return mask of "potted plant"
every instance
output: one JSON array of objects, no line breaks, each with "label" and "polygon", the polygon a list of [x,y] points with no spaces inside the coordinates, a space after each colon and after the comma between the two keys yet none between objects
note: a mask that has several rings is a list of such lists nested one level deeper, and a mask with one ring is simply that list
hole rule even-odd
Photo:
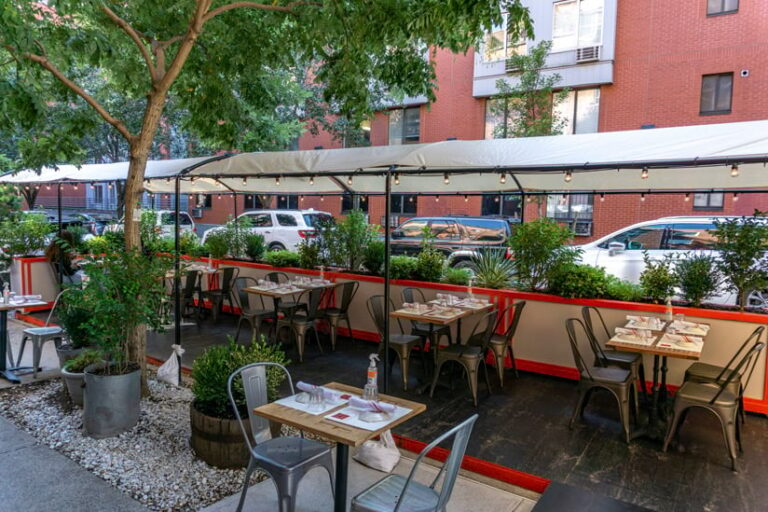
[{"label": "potted plant", "polygon": [[[266,361],[284,364],[288,364],[285,354],[278,346],[267,344],[264,339],[243,345],[238,344],[229,336],[227,344],[211,346],[201,355],[195,359],[192,370],[194,400],[190,407],[191,434],[190,445],[196,455],[210,465],[222,468],[244,468],[250,458],[241,430],[231,406],[227,391],[227,380],[234,371],[247,364]],[[250,426],[244,391],[242,383],[236,381],[233,392],[241,416],[250,436]],[[267,370],[268,398],[273,401],[277,396],[279,387],[285,375],[277,369],[272,368]],[[279,432],[279,425],[273,429],[274,436]]]},{"label": "potted plant", "polygon": [[76,357],[90,344],[88,331],[86,324],[90,316],[89,312],[80,305],[83,293],[81,289],[71,288],[61,295],[56,312],[56,321],[63,329],[66,334],[65,341],[56,344],[56,350],[60,367],[62,369],[67,361]]},{"label": "potted plant", "polygon": [[91,349],[85,349],[78,355],[65,362],[61,368],[61,374],[72,402],[76,405],[83,406],[84,376],[84,371],[86,367],[101,362],[101,355],[98,351]]},{"label": "potted plant", "polygon": [[89,337],[98,349],[104,362],[90,365],[84,369],[85,393],[84,397],[83,426],[87,435],[97,438],[114,436],[133,427],[139,419],[142,382],[140,361],[134,360],[128,352],[129,335],[147,327],[162,331],[163,319],[162,303],[164,292],[163,278],[170,267],[170,259],[162,257],[149,258],[137,251],[119,251],[105,255],[101,261],[86,264],[87,284],[83,288],[80,304],[90,315],[85,325]]},{"label": "potted plant", "polygon": [[[53,225],[48,222],[44,213],[34,213],[22,216],[15,215],[0,222],[0,245],[6,254],[14,258],[41,254],[48,244],[50,235],[54,230]],[[19,263],[12,259],[10,269],[11,289],[17,292],[21,292],[21,273]]]}]

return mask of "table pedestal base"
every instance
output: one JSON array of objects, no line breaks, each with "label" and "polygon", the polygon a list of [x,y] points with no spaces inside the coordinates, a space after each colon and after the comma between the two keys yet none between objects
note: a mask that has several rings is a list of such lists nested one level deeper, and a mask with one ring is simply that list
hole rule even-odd
[{"label": "table pedestal base", "polygon": [[337,443],[336,460],[335,491],[334,496],[334,512],[346,512],[347,492],[348,465],[349,461],[349,447],[345,444]]}]

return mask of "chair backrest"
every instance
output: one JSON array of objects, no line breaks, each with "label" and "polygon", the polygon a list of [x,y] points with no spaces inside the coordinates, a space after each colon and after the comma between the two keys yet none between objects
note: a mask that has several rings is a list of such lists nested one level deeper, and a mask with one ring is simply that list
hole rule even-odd
[{"label": "chair backrest", "polygon": [[762,334],[765,330],[764,326],[757,327],[743,343],[739,349],[723,368],[723,369],[717,377],[716,381],[720,381],[730,371],[732,366],[742,352],[751,343],[755,344],[759,342]]},{"label": "chair backrest", "polygon": [[[385,309],[384,295],[374,295],[369,298],[367,302],[367,308],[371,317],[373,320],[382,342],[384,341],[384,332],[385,324],[388,320],[388,315]],[[394,304],[390,298],[389,310],[390,312],[395,310]],[[400,328],[401,332],[403,332],[402,325],[398,317],[397,322]]]},{"label": "chair backrest", "polygon": [[[246,288],[258,286],[258,281],[254,278],[245,276],[243,277],[237,277],[234,282],[234,291],[238,306],[242,312],[250,308],[251,294],[246,291]],[[262,310],[264,307],[263,299],[260,294],[256,296],[261,300]]]},{"label": "chair backrest", "polygon": [[323,297],[327,289],[320,287],[319,287],[306,290],[300,294],[297,300],[300,303],[306,301],[307,308],[306,313],[308,319],[316,319],[318,310]]},{"label": "chair backrest", "polygon": [[[246,365],[234,371],[229,377],[227,383],[227,390],[230,402],[246,442],[251,450],[258,444],[271,439],[270,425],[268,420],[253,413],[254,409],[268,403],[268,396],[267,375],[268,371],[282,371],[287,378],[290,394],[294,394],[293,384],[289,371],[282,365],[271,362],[259,362]],[[251,430],[251,436],[249,436],[243,419],[237,406],[235,392],[240,393],[240,388],[234,389],[237,385],[236,380],[239,376],[241,378],[242,392],[245,398]]]},{"label": "chair backrest", "polygon": [[[714,404],[730,383],[738,379],[741,379],[742,386],[745,390],[751,377],[757,361],[757,357],[759,353],[766,345],[762,342],[757,342],[751,349],[747,351],[736,366],[730,370],[726,379],[721,382],[718,393],[710,400],[709,404]],[[746,374],[746,378],[742,377]]]},{"label": "chair backrest", "polygon": [[582,321],[577,318],[571,318],[566,320],[566,329],[571,347],[571,348],[576,366],[579,371],[581,378],[592,380],[592,376],[589,370],[590,365],[588,365],[582,356],[579,348],[580,342],[580,337],[577,331],[581,331],[581,336],[591,343],[585,326]]},{"label": "chair backrest", "polygon": [[406,501],[408,487],[413,480],[419,465],[426,455],[443,442],[452,437],[453,440],[449,455],[432,483],[430,487],[435,489],[442,475],[444,476],[440,488],[438,502],[435,507],[434,511],[443,511],[450,499],[474,424],[479,417],[476,413],[434,440],[421,451],[414,464],[394,509],[397,512]]},{"label": "chair backrest", "polygon": [[[611,335],[599,309],[593,306],[584,306],[582,309],[582,316],[587,337],[592,351],[599,366],[607,366],[607,359],[600,343],[595,329],[601,325],[605,334],[606,340],[610,339]],[[593,317],[596,317],[599,323],[593,321]]]},{"label": "chair backrest", "polygon": [[484,348],[487,348],[495,330],[497,323],[498,310],[494,308],[494,309],[484,315],[475,325],[466,343],[468,345],[480,346]]},{"label": "chair backrest", "polygon": [[502,323],[508,317],[511,310],[514,310],[512,319],[504,334],[505,339],[509,343],[514,336],[520,320],[523,309],[526,305],[526,301],[518,301],[506,309],[503,314],[499,315],[497,325]]},{"label": "chair backrest", "polygon": [[425,297],[423,293],[419,288],[411,287],[405,287],[402,291],[403,302],[410,303],[418,302],[422,303],[426,303]]},{"label": "chair backrest", "polygon": [[265,279],[278,284],[289,281],[290,280],[287,274],[283,272],[270,272],[265,275]]},{"label": "chair backrest", "polygon": [[351,305],[352,300],[356,294],[359,287],[359,282],[355,281],[348,281],[338,285],[334,288],[334,292],[337,288],[341,290],[341,294],[339,306],[338,306],[341,312],[346,313]]},{"label": "chair backrest", "polygon": [[188,270],[186,274],[185,282],[182,296],[186,298],[192,298],[197,288],[200,274],[197,270]]},{"label": "chair backrest", "polygon": [[233,285],[235,280],[239,275],[239,268],[235,267],[226,267],[221,269],[222,275],[221,289],[223,294],[229,294],[232,290]]},{"label": "chair backrest", "polygon": [[59,292],[56,297],[53,305],[48,315],[45,323],[45,327],[49,326],[54,313],[59,303],[61,298],[64,294],[68,292],[69,288],[65,288]]}]

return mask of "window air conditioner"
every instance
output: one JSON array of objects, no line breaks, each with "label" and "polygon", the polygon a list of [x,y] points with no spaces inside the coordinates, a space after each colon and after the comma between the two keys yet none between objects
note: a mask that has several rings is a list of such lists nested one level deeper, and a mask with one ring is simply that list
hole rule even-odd
[{"label": "window air conditioner", "polygon": [[192,209],[192,217],[196,219],[199,219],[203,217],[203,209],[199,208],[196,208]]},{"label": "window air conditioner", "polygon": [[600,56],[600,46],[591,46],[589,47],[578,48],[576,51],[576,62],[579,63],[595,61],[599,60]]},{"label": "window air conditioner", "polygon": [[505,62],[505,71],[508,73],[514,73],[520,71],[520,67],[517,64],[514,59],[510,58],[507,58]]},{"label": "window air conditioner", "polygon": [[587,237],[592,235],[592,221],[578,221],[574,223],[573,229],[576,236],[582,236]]}]

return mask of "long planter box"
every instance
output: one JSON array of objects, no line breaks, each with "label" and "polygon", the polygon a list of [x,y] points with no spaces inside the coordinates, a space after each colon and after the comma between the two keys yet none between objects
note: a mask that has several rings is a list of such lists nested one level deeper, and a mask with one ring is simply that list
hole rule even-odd
[{"label": "long planter box", "polygon": [[[514,342],[519,369],[570,379],[578,378],[564,326],[566,318],[580,317],[582,307],[586,305],[599,307],[609,325],[623,324],[626,315],[640,312],[659,315],[664,313],[664,306],[596,299],[568,299],[551,295],[510,290],[475,289],[474,294],[488,298],[503,309],[522,299],[527,302]],[[710,324],[711,328],[700,361],[724,366],[741,344],[756,327],[768,323],[768,315],[704,309],[675,307],[675,313],[682,313],[692,320]],[[383,293],[383,278],[342,272],[327,272],[324,277],[338,283],[351,280],[360,282],[360,288],[350,308],[353,333],[356,338],[378,341],[378,336],[366,307],[366,302],[371,296]],[[768,414],[768,374],[766,370],[766,353],[761,354],[745,394],[747,410]],[[240,269],[240,276],[263,278],[268,272],[281,271],[291,275],[319,275],[318,271],[291,268],[276,268],[263,264],[229,260],[213,260],[213,267],[235,266]],[[391,285],[392,300],[399,305],[402,288],[410,286],[420,287],[429,301],[438,293],[450,292],[467,293],[467,287],[418,281],[392,280]],[[689,361],[669,358],[667,381],[671,389],[679,386]],[[462,325],[462,332],[465,338],[477,321],[470,316]],[[650,381],[653,364],[652,357],[646,356],[646,376]],[[33,279],[29,284],[30,290],[37,290],[38,283]],[[392,321],[392,329],[398,329],[397,323]],[[345,329],[341,329],[342,336],[348,334]]]}]

